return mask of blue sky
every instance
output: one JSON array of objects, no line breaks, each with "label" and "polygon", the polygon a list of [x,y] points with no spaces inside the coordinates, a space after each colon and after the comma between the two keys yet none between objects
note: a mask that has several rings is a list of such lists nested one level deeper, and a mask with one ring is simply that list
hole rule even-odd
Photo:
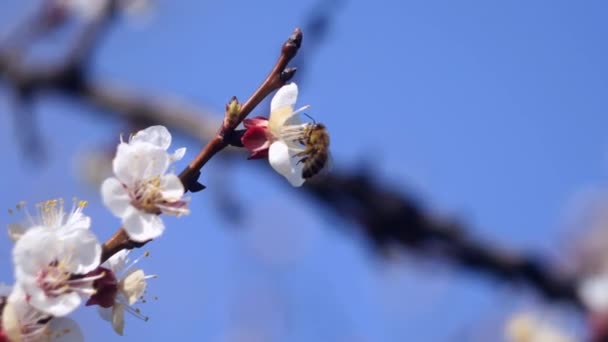
[{"label": "blue sky", "polygon": [[[429,209],[464,220],[480,238],[514,248],[561,256],[565,219],[574,198],[582,192],[603,185],[608,177],[608,108],[607,3],[600,1],[430,1],[346,1],[336,14],[327,41],[311,54],[299,103],[313,105],[310,114],[330,128],[335,169],[345,170],[366,163],[375,170],[379,180],[418,195]],[[160,298],[141,307],[152,318],[146,323],[128,317],[126,333],[128,339],[230,341],[264,341],[449,341],[481,325],[497,328],[502,314],[536,302],[535,294],[498,284],[492,280],[433,261],[424,261],[406,254],[389,263],[372,253],[363,237],[339,227],[347,225],[287,187],[285,181],[245,162],[227,164],[213,160],[203,177],[210,190],[192,196],[192,215],[169,220],[166,234],[147,248],[152,254],[141,266],[160,277],[150,283],[149,294]],[[99,78],[125,82],[141,89],[175,94],[219,112],[232,94],[244,100],[266,75],[282,43],[294,27],[301,26],[318,1],[159,1],[155,17],[144,26],[124,21],[112,28],[95,58],[93,71]],[[86,115],[91,109],[61,97],[44,95],[36,103],[36,113],[49,159],[43,164],[33,164],[24,157],[16,140],[10,99],[3,83],[0,89],[0,152],[5,165],[0,178],[0,208],[10,208],[23,199],[32,204],[51,197],[88,198],[95,231],[103,240],[120,224],[101,206],[98,192],[79,181],[75,155],[117,140],[123,126],[109,117]],[[74,313],[90,342],[120,340],[90,307]],[[242,222],[228,223],[214,205],[220,185],[236,197],[245,210]],[[4,0],[0,8],[0,33],[10,27],[32,2]],[[11,281],[10,244],[6,238],[0,239],[0,280]],[[39,58],[49,58],[59,38],[41,48]],[[187,144],[191,158],[200,147],[178,138],[175,147]],[[0,212],[1,225],[16,220]],[[265,114],[268,109],[260,107],[253,114]]]}]

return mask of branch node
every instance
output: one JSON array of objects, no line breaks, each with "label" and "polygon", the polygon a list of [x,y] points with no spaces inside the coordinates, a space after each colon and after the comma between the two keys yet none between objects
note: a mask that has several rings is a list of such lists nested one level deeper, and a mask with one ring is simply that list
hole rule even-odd
[{"label": "branch node", "polygon": [[194,193],[204,190],[206,187],[198,181],[201,174],[201,170],[193,170],[188,166],[179,176],[184,186],[185,190]]},{"label": "branch node", "polygon": [[290,68],[286,68],[280,73],[279,78],[283,84],[287,83],[288,81],[292,79],[295,74],[297,70],[297,68],[295,67],[288,67]]}]

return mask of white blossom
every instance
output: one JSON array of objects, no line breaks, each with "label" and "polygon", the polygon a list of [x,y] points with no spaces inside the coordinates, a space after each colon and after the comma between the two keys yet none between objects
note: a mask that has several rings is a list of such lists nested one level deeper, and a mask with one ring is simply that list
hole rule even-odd
[{"label": "white blossom", "polygon": [[89,229],[91,224],[90,217],[83,214],[83,209],[88,205],[86,201],[75,201],[70,212],[64,211],[64,203],[62,199],[54,199],[36,204],[37,213],[33,217],[27,210],[24,203],[21,203],[17,206],[18,210],[24,209],[27,217],[25,222],[21,223],[8,224],[8,233],[11,240],[16,241],[28,230],[33,228],[40,227],[59,232],[61,234],[68,234],[79,229]]},{"label": "white blossom", "polygon": [[93,294],[92,282],[95,278],[86,276],[87,273],[95,269],[100,263],[101,247],[96,238],[88,229],[50,229],[44,225],[28,229],[16,243],[13,252],[13,259],[17,284],[22,287],[28,297],[28,303],[40,311],[56,316],[65,316],[77,308],[80,304],[83,297],[87,297]]},{"label": "white blossom", "polygon": [[608,314],[608,273],[599,273],[599,274],[587,277],[583,279],[578,288],[578,294],[585,305],[592,313]]},{"label": "white blossom", "polygon": [[[141,259],[139,258],[130,263],[128,257],[129,251],[125,250],[121,250],[101,265],[102,272],[111,272],[105,276],[107,281],[100,282],[100,286],[105,287],[105,289],[100,289],[99,294],[105,298],[92,298],[87,305],[98,304],[101,317],[110,322],[115,332],[122,336],[124,332],[124,313],[126,311],[139,318],[145,320],[149,319],[142,315],[139,310],[132,306],[142,299],[147,286],[147,279],[155,278],[155,275],[146,275],[142,269],[132,267]],[[147,252],[144,256],[148,256]]]},{"label": "white blossom", "polygon": [[132,240],[141,242],[156,238],[161,235],[164,230],[164,225],[159,213],[178,215],[188,214],[187,201],[182,198],[185,190],[178,176],[172,173],[168,173],[171,163],[182,158],[185,153],[185,148],[178,149],[172,154],[166,153],[171,143],[171,135],[164,126],[152,126],[135,134],[128,142],[121,142],[118,146],[116,155],[113,161],[113,169],[115,177],[105,180],[101,187],[102,198],[104,203],[114,215],[122,219],[123,227]]},{"label": "white blossom", "polygon": [[521,314],[514,315],[507,323],[505,331],[507,340],[511,342],[576,342],[577,340],[561,329],[559,325],[552,324],[552,322],[548,321],[527,313],[519,313]]},{"label": "white blossom", "polygon": [[84,341],[84,338],[76,322],[66,317],[53,317],[47,313],[39,311],[28,303],[26,294],[21,287],[15,286],[9,295],[2,314],[2,326],[9,340],[13,342],[75,342]]}]

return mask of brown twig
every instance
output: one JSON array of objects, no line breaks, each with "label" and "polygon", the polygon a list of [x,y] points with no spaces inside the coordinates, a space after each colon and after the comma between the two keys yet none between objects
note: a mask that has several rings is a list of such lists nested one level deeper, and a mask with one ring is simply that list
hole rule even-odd
[{"label": "brown twig", "polygon": [[278,89],[291,79],[296,72],[295,68],[287,68],[288,63],[295,57],[302,41],[302,31],[297,27],[292,34],[282,46],[281,53],[274,66],[266,78],[257,89],[241,107],[237,116],[231,120],[225,121],[219,129],[215,137],[210,141],[206,145],[186,168],[180,174],[180,178],[186,189],[186,190],[194,192],[202,190],[203,186],[198,181],[200,174],[200,169],[216,154],[229,145],[224,139],[227,135],[231,134],[234,130],[257,105],[272,92]]},{"label": "brown twig", "polygon": [[[229,145],[224,139],[224,137],[230,135],[234,130],[259,103],[272,92],[278,89],[291,79],[295,73],[295,68],[287,68],[288,63],[294,58],[302,42],[302,31],[297,27],[292,34],[282,46],[281,53],[274,66],[264,81],[241,107],[236,117],[229,120],[224,120],[214,137],[205,145],[189,165],[181,172],[179,176],[186,190],[192,192],[201,191],[204,187],[198,181],[202,167],[214,156]],[[103,244],[102,249],[102,262],[106,261],[110,257],[117,252],[123,249],[130,249],[143,246],[149,241],[138,243],[131,241],[122,227],[114,235]]]}]

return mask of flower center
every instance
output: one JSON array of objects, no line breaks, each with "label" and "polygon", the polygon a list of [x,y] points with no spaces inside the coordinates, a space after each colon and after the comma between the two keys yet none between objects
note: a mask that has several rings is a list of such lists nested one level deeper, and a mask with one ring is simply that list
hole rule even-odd
[{"label": "flower center", "polygon": [[149,213],[158,214],[162,213],[158,205],[163,202],[163,198],[160,185],[160,177],[158,176],[144,181],[139,181],[135,184],[134,189],[130,194],[132,199],[131,204],[138,209]]},{"label": "flower center", "polygon": [[48,265],[49,266],[38,271],[37,278],[37,283],[47,296],[52,297],[56,297],[69,291],[69,286],[68,282],[70,277],[69,273],[65,271],[65,267],[59,262],[55,261]]},{"label": "flower center", "polygon": [[51,297],[57,297],[70,292],[78,292],[85,295],[91,295],[95,293],[95,290],[90,287],[91,282],[104,276],[102,274],[88,275],[84,276],[74,275],[67,271],[67,267],[65,262],[55,261],[37,272],[36,282],[39,288],[42,289],[46,296]]}]

